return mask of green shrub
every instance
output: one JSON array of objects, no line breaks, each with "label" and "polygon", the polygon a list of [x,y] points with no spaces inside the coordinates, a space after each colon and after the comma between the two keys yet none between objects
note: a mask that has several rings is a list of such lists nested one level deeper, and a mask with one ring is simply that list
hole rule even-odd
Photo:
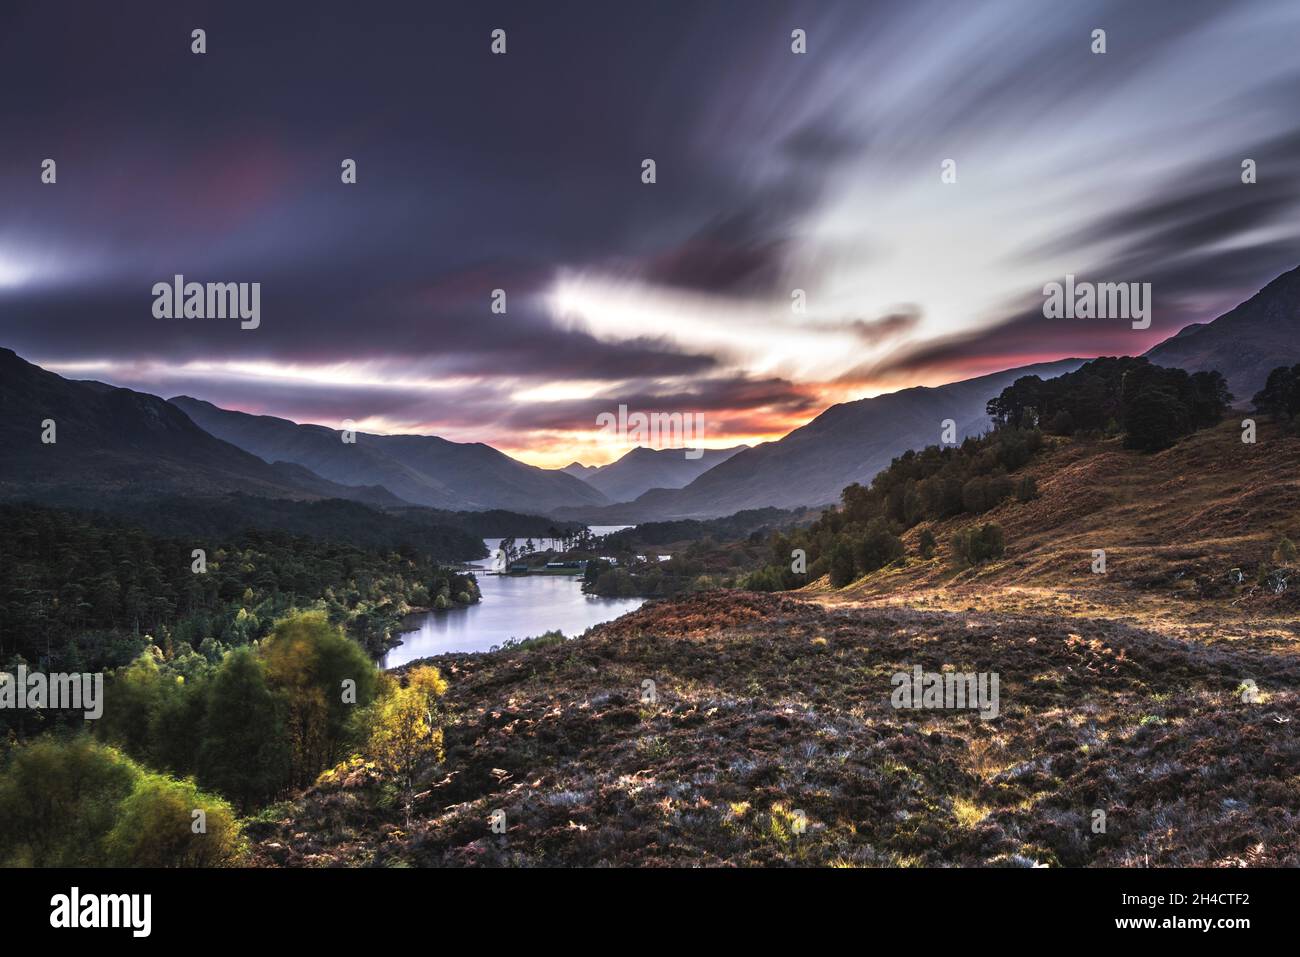
[{"label": "green shrub", "polygon": [[903,556],[904,552],[903,542],[893,531],[884,519],[876,518],[871,521],[858,545],[855,563],[858,573],[865,574],[885,566]]},{"label": "green shrub", "polygon": [[561,630],[550,630],[540,635],[521,639],[512,638],[507,640],[500,646],[500,650],[533,650],[560,644],[568,640]]},{"label": "green shrub", "polygon": [[1016,497],[1018,501],[1023,503],[1030,501],[1039,497],[1036,481],[1032,475],[1025,475],[1021,477],[1016,489]]},{"label": "green shrub", "polygon": [[745,590],[764,592],[773,592],[782,590],[787,587],[781,569],[769,565],[748,574],[741,578],[738,587]]},{"label": "green shrub", "polygon": [[262,644],[258,655],[265,665],[267,683],[283,705],[291,759],[291,784],[309,785],[319,772],[339,762],[348,746],[365,737],[355,719],[358,712],[376,697],[380,672],[359,645],[329,623],[323,612],[311,611],[288,616],[276,623],[273,633]]},{"label": "green shrub", "polygon": [[150,729],[154,726],[169,689],[166,685],[170,679],[164,676],[159,669],[156,646],[152,646],[128,666],[111,673],[105,687],[105,704],[103,716],[95,724],[95,732],[101,739],[120,747],[137,760],[148,760],[151,756]]},{"label": "green shrub", "polygon": [[192,780],[178,780],[153,772],[141,772],[133,790],[118,806],[115,823],[105,840],[105,865],[113,867],[209,867],[234,865],[242,857],[245,846],[231,806],[218,797],[200,791]]},{"label": "green shrub", "polygon": [[[0,776],[0,863],[6,866],[69,867],[152,866],[156,867],[211,866],[236,863],[242,851],[242,839],[233,812],[223,800],[199,791],[193,782],[146,771],[116,748],[98,743],[86,733],[69,737],[47,736],[13,750]],[[204,832],[195,833],[195,810],[205,813]]]},{"label": "green shrub", "polygon": [[288,782],[290,756],[282,705],[267,684],[264,666],[250,649],[240,648],[228,654],[212,683],[207,699],[198,762],[199,780],[233,800],[241,810],[247,811],[285,786]]},{"label": "green shrub", "polygon": [[843,587],[855,579],[855,564],[853,551],[847,542],[841,540],[836,542],[831,552],[829,572],[831,584],[835,587]]},{"label": "green shrub", "polygon": [[1005,548],[1004,534],[1000,526],[992,522],[979,527],[973,526],[955,534],[952,539],[952,547],[955,560],[967,565],[972,565],[1003,556]]},{"label": "green shrub", "polygon": [[49,867],[92,866],[103,861],[104,841],[114,822],[118,805],[131,791],[140,771],[121,751],[98,744],[86,734],[65,739],[48,735],[13,750],[0,777],[0,862],[6,866]]},{"label": "green shrub", "polygon": [[178,677],[167,686],[159,706],[153,713],[150,728],[149,764],[182,778],[195,773],[198,752],[203,740],[203,724],[208,708],[209,679],[184,680]]},{"label": "green shrub", "polygon": [[1152,452],[1168,448],[1174,444],[1178,438],[1192,431],[1188,421],[1188,415],[1177,394],[1170,390],[1157,385],[1147,385],[1136,391],[1125,417],[1126,431],[1124,447]]},{"label": "green shrub", "polygon": [[1285,422],[1293,422],[1300,413],[1300,364],[1291,367],[1281,366],[1273,369],[1269,374],[1264,388],[1253,397],[1254,408],[1258,412],[1274,416]]}]

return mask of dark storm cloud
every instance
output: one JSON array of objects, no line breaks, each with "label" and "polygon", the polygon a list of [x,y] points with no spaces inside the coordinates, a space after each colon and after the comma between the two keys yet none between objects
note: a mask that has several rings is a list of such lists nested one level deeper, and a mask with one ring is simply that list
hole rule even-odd
[{"label": "dark storm cloud", "polygon": [[[808,288],[837,268],[840,288],[871,285],[846,272],[889,260],[891,236],[850,231],[876,212],[853,188],[861,172],[883,193],[937,164],[1030,130],[999,170],[974,169],[972,179],[1015,176],[1074,126],[1144,139],[1144,109],[1188,106],[1161,85],[1190,47],[1218,29],[1241,30],[1283,4],[1100,2],[1051,9],[1035,2],[833,2],[467,3],[272,3],[5,4],[0,15],[0,279],[0,343],[43,362],[104,364],[122,383],[299,417],[507,423],[521,429],[581,425],[610,397],[656,409],[711,410],[748,423],[817,411],[814,384],[749,375],[723,354],[643,328],[610,335],[597,314],[566,323],[541,300],[558,275],[570,272],[711,296],[710,303],[754,302]],[[1224,106],[1221,119],[1267,118],[1274,135],[1242,150],[1189,148],[1166,146],[1186,167],[1118,214],[1083,197],[1062,208],[1058,239],[1025,254],[1078,253],[1080,275],[1156,284],[1154,340],[1291,267],[1300,98],[1295,70]],[[1117,325],[1044,322],[1037,287],[918,342],[933,314],[922,294],[944,281],[938,260],[934,280],[872,305],[807,318],[809,335],[851,330],[868,359],[839,379],[842,384],[930,369],[1134,350],[1142,337]],[[150,288],[179,272],[194,281],[261,281],[264,321],[254,333],[220,321],[153,319]],[[191,363],[370,364],[367,381],[314,382],[181,367]],[[561,379],[609,383],[592,400],[512,404],[512,390]],[[1108,158],[1113,136],[1061,159],[1063,175]],[[411,379],[470,379],[452,401]],[[1109,53],[1095,58],[1084,41],[1094,25],[1109,29]],[[1260,162],[1259,184],[1238,186],[1239,160],[1248,154]],[[510,54],[490,56],[488,32],[508,28]],[[791,27],[808,28],[809,55],[790,55]],[[39,183],[39,162],[58,158],[58,186]],[[207,29],[209,53],[190,54],[190,30]],[[338,182],[343,158],[358,160],[358,184]],[[1244,46],[1234,71],[1270,65]],[[833,227],[810,239],[813,215],[830,211]],[[506,316],[488,311],[494,288],[509,294]],[[639,183],[644,157],[657,160],[658,183]],[[925,211],[941,236],[946,211]],[[873,358],[896,340],[904,344],[893,358]],[[881,316],[889,301],[918,303]]]},{"label": "dark storm cloud", "polygon": [[[1220,154],[1166,180],[1163,188],[1133,207],[1095,219],[1062,236],[1047,252],[1066,252],[1121,240],[1123,249],[1106,268],[1110,270],[1121,268],[1140,271],[1198,253],[1206,246],[1290,218],[1300,197],[1294,185],[1300,176],[1300,123],[1283,134]],[[1258,180],[1252,184],[1243,184],[1241,162],[1248,158],[1256,161]],[[1300,75],[1288,89],[1292,102],[1300,101]],[[1204,279],[1212,284],[1219,278],[1211,273]]]},{"label": "dark storm cloud", "polygon": [[[59,269],[19,289],[0,289],[6,345],[51,359],[261,358],[303,362],[389,355],[442,355],[457,372],[592,376],[681,375],[709,369],[715,361],[648,338],[618,345],[554,328],[535,316],[516,319],[525,297],[544,287],[558,264],[603,263],[616,248],[650,280],[717,292],[770,281],[780,262],[789,210],[807,205],[806,189],[791,179],[750,189],[683,146],[693,101],[684,95],[722,64],[665,75],[661,61],[689,25],[732,26],[727,9],[668,3],[629,18],[581,15],[559,18],[530,4],[506,8],[512,52],[499,59],[485,54],[493,14],[464,3],[435,18],[414,2],[374,12],[338,3],[313,6],[312,16],[260,4],[82,8],[71,36],[51,7],[33,5],[8,11],[0,81],[29,90],[21,109],[5,108],[6,138],[25,146],[0,160],[0,256],[12,229],[28,249],[59,259]],[[265,322],[254,336],[208,324],[160,323],[149,314],[151,285],[179,273],[194,281],[261,281]],[[653,151],[663,170],[651,203],[638,191],[640,159]],[[52,189],[37,182],[37,163],[48,154],[59,159],[59,185]],[[506,288],[513,301],[509,320],[487,313],[493,288]],[[189,54],[189,30],[200,23],[209,31],[206,57]],[[338,165],[345,156],[359,161],[358,185],[341,186]],[[675,238],[693,221],[693,238]]]},{"label": "dark storm cloud", "polygon": [[1053,320],[1043,319],[1041,297],[990,330],[966,333],[902,349],[883,360],[865,363],[843,374],[839,380],[845,383],[880,383],[893,384],[911,374],[950,371],[962,373],[950,377],[961,378],[1070,355],[1070,342],[1076,344],[1076,355],[1139,354],[1163,336],[1142,335],[1131,330],[1126,322]]},{"label": "dark storm cloud", "polygon": [[747,233],[727,229],[725,223],[717,229],[706,230],[682,244],[652,257],[627,272],[647,282],[706,293],[735,293],[764,292],[774,288],[784,262],[787,240],[776,238],[755,240]]}]

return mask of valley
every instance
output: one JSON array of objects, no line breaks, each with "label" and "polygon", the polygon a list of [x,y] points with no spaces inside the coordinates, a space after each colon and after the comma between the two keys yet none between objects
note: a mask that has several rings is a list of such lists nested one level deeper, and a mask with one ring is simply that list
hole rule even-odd
[{"label": "valley", "polygon": [[[1009,530],[1006,556],[964,571],[912,552],[920,528],[908,533],[909,558],[836,590],[823,579],[784,595],[720,591],[653,603],[562,644],[432,658],[450,682],[446,774],[432,779],[409,826],[394,821],[375,800],[381,779],[361,770],[324,781],[255,827],[257,861],[274,866],[409,864],[424,866],[586,865],[1085,866],[1293,866],[1300,861],[1300,593],[1260,586],[1278,540],[1296,533],[1300,439],[1266,429],[1259,449],[1238,451],[1238,431],[1226,422],[1153,457],[1121,449],[1116,441],[1065,443],[1034,464],[1042,498],[1003,504],[987,515]],[[972,712],[898,710],[891,706],[891,675],[916,667],[1000,675],[1000,714],[989,722]],[[1104,576],[1090,572],[1090,548],[1100,541],[1114,556]],[[498,808],[510,825],[502,836],[487,832],[484,821]],[[1247,480],[1237,466],[1240,453],[1255,457]]]},{"label": "valley", "polygon": [[[1300,377],[1276,367],[1249,414],[1216,370],[1160,367],[1140,358],[1069,360],[835,406],[780,441],[689,460],[639,452],[601,469],[538,470],[491,449],[428,436],[359,434],[352,445],[329,429],[65,379],[3,352],[0,483],[6,664],[104,672],[103,721],[57,712],[5,711],[0,849],[6,862],[85,864],[177,861],[128,815],[79,844],[23,815],[23,796],[45,766],[104,776],[110,794],[205,807],[221,830],[182,849],[187,863],[298,866],[816,865],[854,867],[1292,866],[1300,863],[1300,613],[1295,540],[1300,539]],[[488,574],[481,561],[509,541],[515,574]],[[81,789],[66,796],[79,827],[100,826]],[[1290,273],[1259,295],[1281,303],[1295,285]],[[896,694],[908,682],[973,694]],[[57,442],[39,442],[44,421],[57,421]]]}]

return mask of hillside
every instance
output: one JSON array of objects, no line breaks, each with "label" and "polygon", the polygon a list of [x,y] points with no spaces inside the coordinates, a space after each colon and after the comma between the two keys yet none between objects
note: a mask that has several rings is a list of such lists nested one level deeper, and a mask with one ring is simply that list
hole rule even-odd
[{"label": "hillside", "polygon": [[[434,659],[450,683],[445,762],[428,773],[409,825],[394,810],[374,769],[361,764],[334,774],[253,825],[254,859],[262,865],[753,865],[1234,866],[1300,864],[1300,628],[1300,594],[1257,586],[1255,570],[1283,534],[1300,539],[1300,440],[1266,426],[1251,448],[1227,422],[1154,456],[1122,450],[1116,441],[1061,441],[1031,464],[1042,498],[1003,505],[984,516],[1007,529],[1007,557],[972,571],[916,558],[912,529],[906,567],[885,569],[835,593],[822,581],[791,595],[717,592],[652,604],[568,643]],[[989,722],[968,711],[891,708],[892,675],[917,667],[1000,674],[1000,714]],[[1108,575],[1090,574],[1091,548],[1107,548]],[[505,812],[506,833],[492,834],[487,817],[497,808]],[[646,679],[655,682],[656,702],[640,700]],[[964,522],[936,525],[941,543]],[[1093,829],[1097,809],[1107,814],[1104,832]],[[1249,681],[1261,692],[1253,702],[1242,695]]]},{"label": "hillside", "polygon": [[[182,412],[156,396],[94,382],[71,381],[21,359],[12,350],[0,349],[0,499],[27,498],[48,502],[94,506],[157,494],[221,496],[232,492],[271,498],[314,500],[337,497],[378,505],[401,504],[382,487],[337,484],[296,465],[268,463],[203,431]],[[55,443],[41,442],[44,420],[56,422]]]},{"label": "hillside", "polygon": [[343,443],[337,430],[278,418],[225,410],[202,400],[181,396],[169,400],[206,431],[266,461],[297,463],[332,481],[354,485],[381,485],[406,502],[442,509],[469,510],[500,508],[539,513],[563,506],[599,505],[607,500],[591,486],[563,472],[526,465],[482,443],[456,443],[434,436],[356,434],[356,443]]},{"label": "hillside", "polygon": [[944,419],[955,421],[957,440],[986,431],[991,423],[985,409],[987,401],[1020,376],[1033,375],[1049,378],[1078,368],[1084,360],[1068,359],[1007,370],[934,388],[917,387],[833,406],[779,440],[748,448],[709,470],[680,490],[654,489],[631,503],[600,510],[560,510],[558,516],[595,522],[623,523],[680,518],[707,518],[730,514],[743,509],[766,507],[794,508],[838,502],[842,488],[855,482],[867,482],[899,453],[939,442]]},{"label": "hillside", "polygon": [[1300,266],[1272,281],[1253,297],[1211,322],[1190,326],[1149,350],[1145,355],[1158,365],[1182,367],[1188,371],[1217,370],[1225,376],[1239,406],[1248,407],[1251,397],[1262,388],[1269,371],[1278,366],[1300,363]]},{"label": "hillside", "polygon": [[[1253,583],[1257,566],[1268,563],[1280,538],[1300,539],[1300,439],[1265,421],[1260,423],[1257,443],[1244,444],[1236,421],[1191,435],[1168,450],[1151,455],[1123,449],[1119,438],[1095,442],[1055,439],[1055,447],[1022,470],[1035,477],[1040,497],[1024,504],[1010,499],[983,515],[918,525],[903,536],[910,555],[925,528],[942,544],[931,562],[912,561],[905,569],[886,569],[836,594],[837,600],[924,596],[961,603],[987,595],[1003,603],[1008,589],[1055,596],[1060,603],[1093,602],[1132,612],[1149,606],[1156,614],[1195,606],[1199,598],[1231,597],[1245,607],[1292,606],[1293,592],[1270,597]],[[1008,550],[1003,558],[955,575],[947,564],[945,544],[954,531],[991,521],[1004,528]],[[1106,575],[1091,573],[1092,549],[1106,549]],[[1235,587],[1228,579],[1232,568],[1239,568],[1246,580]]]}]

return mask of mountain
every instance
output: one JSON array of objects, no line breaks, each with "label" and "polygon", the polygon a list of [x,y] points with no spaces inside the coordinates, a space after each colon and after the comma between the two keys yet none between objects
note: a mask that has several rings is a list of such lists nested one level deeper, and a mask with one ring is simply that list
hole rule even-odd
[{"label": "mountain", "polygon": [[1077,369],[1086,359],[1066,359],[1017,368],[937,387],[917,387],[832,406],[815,419],[781,439],[743,450],[707,471],[681,489],[652,489],[630,503],[599,510],[558,510],[555,515],[599,523],[619,523],[682,518],[706,518],[731,514],[739,510],[771,506],[789,508],[838,502],[843,488],[855,482],[865,483],[904,451],[939,443],[944,419],[954,420],[958,440],[985,431],[990,425],[985,403],[1016,379],[1029,374],[1049,378]]},{"label": "mountain", "polygon": [[226,410],[201,400],[181,395],[169,401],[209,433],[268,462],[296,463],[327,479],[350,485],[379,484],[407,502],[441,509],[461,510],[510,509],[534,513],[569,506],[593,506],[608,502],[601,493],[568,473],[526,465],[483,443],[459,444],[432,435],[378,435],[356,432],[356,443],[343,443],[339,431],[316,425],[300,425],[285,419]]},{"label": "mountain", "polygon": [[584,480],[589,476],[599,471],[601,467],[595,466],[587,466],[575,461],[558,470],[562,472]]},{"label": "mountain", "polygon": [[1272,281],[1254,296],[1211,322],[1190,325],[1144,354],[1156,365],[1182,368],[1188,371],[1218,370],[1225,376],[1238,406],[1248,406],[1253,395],[1262,388],[1269,372],[1275,367],[1300,363],[1300,266]]},{"label": "mountain", "polygon": [[581,477],[587,483],[600,491],[612,502],[629,502],[653,488],[674,489],[683,487],[705,472],[749,447],[744,444],[725,449],[706,449],[698,459],[687,458],[684,449],[667,449],[657,450],[641,447],[633,449],[613,463],[596,469]]},{"label": "mountain", "polygon": [[[207,433],[181,411],[156,396],[94,382],[71,381],[27,362],[7,348],[0,350],[0,498],[29,498],[63,504],[99,505],[111,498],[160,494],[221,495],[234,492],[271,498],[312,499],[338,498],[378,505],[403,504],[387,490],[376,486],[352,487],[328,481],[295,464],[270,464]],[[42,443],[43,422],[53,420],[55,442]]]},{"label": "mountain", "polygon": [[[1056,376],[1077,368],[1084,360],[1070,359],[1004,371],[935,388],[913,388],[831,407],[807,425],[781,439],[742,452],[707,471],[680,490],[652,489],[630,503],[599,510],[560,510],[558,516],[604,523],[624,523],[659,519],[711,517],[763,506],[789,507],[837,502],[842,488],[852,482],[866,482],[901,452],[937,442],[940,419],[954,418],[959,436],[979,433],[990,425],[984,410],[986,401],[1021,375]],[[1145,354],[1156,365],[1196,371],[1215,369],[1223,373],[1239,405],[1247,405],[1274,367],[1300,363],[1300,270],[1299,266],[1273,280],[1256,295],[1213,321],[1189,325]]]}]

